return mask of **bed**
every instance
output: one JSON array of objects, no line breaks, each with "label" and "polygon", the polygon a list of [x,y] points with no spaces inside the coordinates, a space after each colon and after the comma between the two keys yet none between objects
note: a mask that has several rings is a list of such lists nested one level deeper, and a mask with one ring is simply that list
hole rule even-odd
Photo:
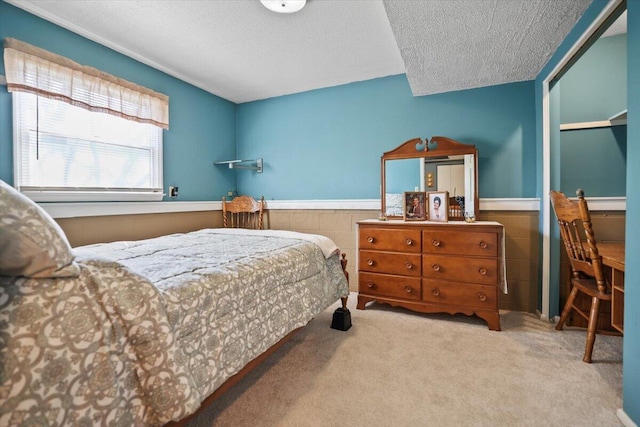
[{"label": "bed", "polygon": [[208,229],[138,241],[105,243],[71,249],[63,232],[43,209],[0,180],[0,425],[40,424],[45,425],[161,425],[180,420],[197,411],[202,403],[293,333],[341,298],[345,304],[349,289],[337,246],[327,237],[286,231]]}]

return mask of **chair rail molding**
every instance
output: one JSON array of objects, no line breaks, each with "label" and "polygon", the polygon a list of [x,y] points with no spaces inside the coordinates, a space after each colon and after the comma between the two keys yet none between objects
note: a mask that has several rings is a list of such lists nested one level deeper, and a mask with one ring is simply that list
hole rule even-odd
[{"label": "chair rail molding", "polygon": [[[65,218],[99,216],[165,213],[182,212],[215,211],[222,211],[222,201],[167,201],[165,202],[107,202],[85,203],[80,202],[68,203],[40,203],[38,204],[54,218]],[[309,210],[363,210],[380,211],[380,199],[334,199],[332,200],[265,200],[265,209],[278,210],[290,210],[294,209]],[[492,198],[490,199],[480,199],[480,209],[487,211],[540,211],[540,198]],[[592,210],[605,211],[625,210],[626,205],[625,198],[598,198],[597,205],[589,197],[588,201]]]}]

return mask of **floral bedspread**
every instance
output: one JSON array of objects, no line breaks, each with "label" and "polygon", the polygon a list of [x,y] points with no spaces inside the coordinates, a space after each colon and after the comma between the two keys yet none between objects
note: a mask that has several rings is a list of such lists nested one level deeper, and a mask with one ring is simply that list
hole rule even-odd
[{"label": "floral bedspread", "polygon": [[301,239],[276,237],[257,233],[236,235],[208,230],[138,241],[91,245],[75,249],[81,273],[79,278],[29,279],[18,277],[0,277],[0,425],[40,424],[45,425],[159,425],[182,418],[195,411],[203,400],[227,379],[294,329],[304,325],[342,296],[348,295],[348,286],[336,254],[325,258],[319,246]]}]

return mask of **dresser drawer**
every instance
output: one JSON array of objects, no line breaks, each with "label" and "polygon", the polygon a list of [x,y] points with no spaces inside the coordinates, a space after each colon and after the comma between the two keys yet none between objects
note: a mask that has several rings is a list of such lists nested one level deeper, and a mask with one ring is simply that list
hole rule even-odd
[{"label": "dresser drawer", "polygon": [[397,276],[363,272],[359,272],[359,292],[367,294],[401,298],[406,299],[420,300],[421,288],[421,279],[416,277]]},{"label": "dresser drawer", "polygon": [[464,283],[450,282],[428,279],[423,279],[423,291],[422,300],[428,302],[441,304],[460,305],[477,308],[495,310],[497,307],[497,288],[492,286],[477,285]]},{"label": "dresser drawer", "polygon": [[359,249],[371,249],[388,251],[407,252],[413,252],[417,253],[421,252],[420,229],[388,229],[366,228],[359,229]]},{"label": "dresser drawer", "polygon": [[498,259],[492,258],[471,258],[451,256],[429,255],[424,254],[423,257],[423,276],[427,278],[484,284],[497,285],[499,281]]},{"label": "dresser drawer", "polygon": [[473,256],[498,257],[498,233],[467,231],[463,232],[448,230],[429,229],[423,231],[423,252],[428,253],[451,254],[460,254]]},{"label": "dresser drawer", "polygon": [[375,251],[359,250],[359,270],[363,271],[383,273],[412,276],[421,276],[421,254],[402,253]]}]

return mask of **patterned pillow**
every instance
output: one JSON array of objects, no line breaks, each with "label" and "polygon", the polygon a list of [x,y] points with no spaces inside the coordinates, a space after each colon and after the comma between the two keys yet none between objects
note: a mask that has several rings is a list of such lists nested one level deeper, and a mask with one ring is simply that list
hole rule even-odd
[{"label": "patterned pillow", "polygon": [[80,270],[74,260],[70,245],[63,231],[55,221],[38,205],[6,183],[0,179],[0,275],[9,276],[21,276],[38,278],[51,277],[68,277],[79,276]]}]

